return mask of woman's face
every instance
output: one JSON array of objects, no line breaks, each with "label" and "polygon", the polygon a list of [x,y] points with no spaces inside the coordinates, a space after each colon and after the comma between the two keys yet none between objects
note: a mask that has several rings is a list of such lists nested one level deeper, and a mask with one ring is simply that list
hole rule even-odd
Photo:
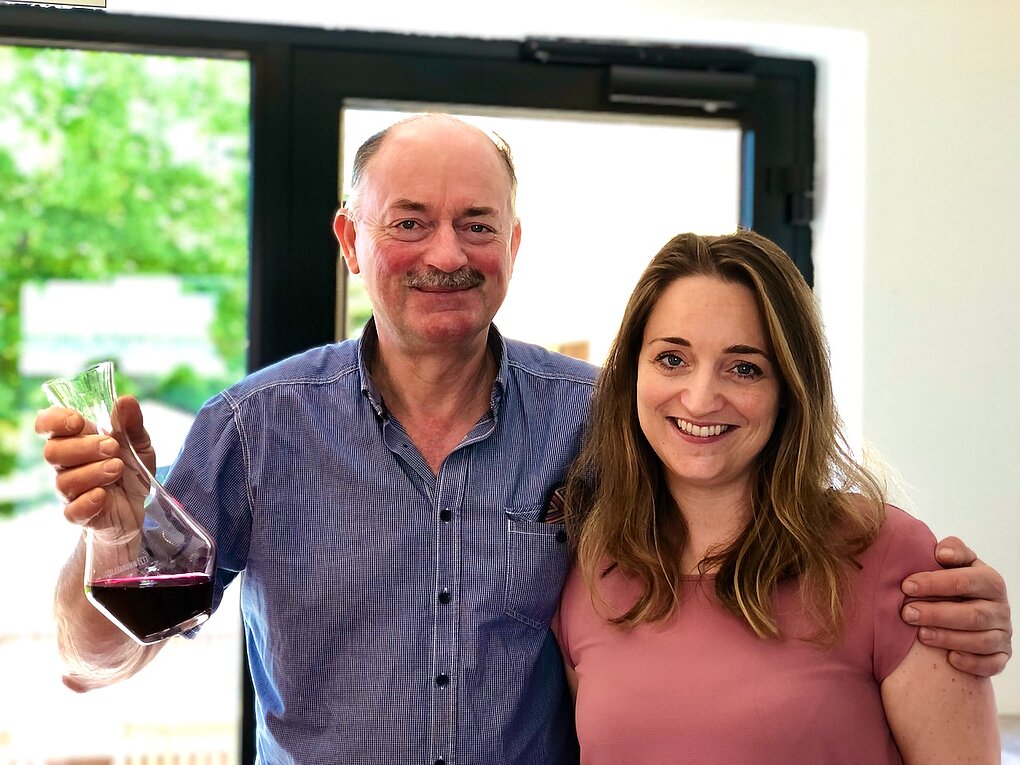
[{"label": "woman's face", "polygon": [[753,466],[771,436],[779,409],[781,382],[751,289],[709,276],[690,276],[678,279],[664,291],[646,323],[638,364],[636,396],[639,422],[644,435],[664,466],[668,484],[674,495],[704,489],[746,492]]}]

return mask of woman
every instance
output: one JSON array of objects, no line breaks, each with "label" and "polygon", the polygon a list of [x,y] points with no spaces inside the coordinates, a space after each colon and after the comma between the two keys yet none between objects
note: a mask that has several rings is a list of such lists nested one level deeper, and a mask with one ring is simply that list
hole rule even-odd
[{"label": "woman", "polygon": [[677,236],[660,251],[638,281],[597,389],[591,433],[566,487],[568,528],[578,556],[554,624],[575,698],[582,763],[888,763],[997,762],[1000,756],[994,700],[989,681],[962,673],[947,663],[944,651],[925,646],[899,617],[902,578],[915,571],[934,569],[934,538],[923,524],[884,502],[881,489],[845,447],[833,401],[827,349],[810,290],[787,256],[776,245],[749,230],[721,237]]}]

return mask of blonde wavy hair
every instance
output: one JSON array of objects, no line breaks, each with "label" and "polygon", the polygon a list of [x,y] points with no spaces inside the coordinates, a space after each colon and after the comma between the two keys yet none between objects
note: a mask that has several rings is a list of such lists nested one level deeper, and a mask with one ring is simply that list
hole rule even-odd
[{"label": "blonde wavy hair", "polygon": [[884,520],[884,495],[878,481],[856,461],[846,442],[833,397],[828,349],[812,292],[786,253],[769,240],[747,229],[726,236],[677,235],[660,250],[638,280],[594,394],[590,431],[568,478],[565,494],[568,530],[581,572],[594,594],[598,578],[614,568],[641,584],[640,594],[628,611],[608,618],[624,628],[668,618],[676,608],[688,530],[683,515],[666,486],[663,467],[641,431],[636,410],[637,367],[645,326],[662,293],[677,279],[702,274],[748,287],[753,293],[782,382],[780,411],[772,435],[753,467],[748,525],[732,543],[700,562],[699,571],[715,571],[715,591],[720,603],[765,639],[782,636],[773,612],[774,593],[781,582],[798,576],[804,606],[818,628],[809,638],[832,646],[843,633],[843,585],[856,556],[874,541]]}]

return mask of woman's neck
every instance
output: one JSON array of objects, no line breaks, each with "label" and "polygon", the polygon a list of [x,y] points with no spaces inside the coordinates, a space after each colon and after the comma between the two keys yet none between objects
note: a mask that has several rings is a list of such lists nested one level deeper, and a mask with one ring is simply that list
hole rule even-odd
[{"label": "woman's neck", "polygon": [[745,528],[750,518],[750,489],[746,485],[724,489],[704,487],[671,486],[670,491],[686,523],[688,530],[688,538],[682,558],[684,574],[699,574],[699,565],[704,559],[721,551],[736,539]]}]

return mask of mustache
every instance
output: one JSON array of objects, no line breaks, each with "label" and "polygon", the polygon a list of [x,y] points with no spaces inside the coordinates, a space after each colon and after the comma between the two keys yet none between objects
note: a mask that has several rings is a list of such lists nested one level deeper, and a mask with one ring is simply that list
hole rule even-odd
[{"label": "mustache", "polygon": [[452,289],[467,289],[479,286],[484,283],[485,277],[479,270],[469,267],[462,268],[452,272],[446,272],[431,267],[425,270],[408,275],[405,281],[405,286],[411,288]]}]

